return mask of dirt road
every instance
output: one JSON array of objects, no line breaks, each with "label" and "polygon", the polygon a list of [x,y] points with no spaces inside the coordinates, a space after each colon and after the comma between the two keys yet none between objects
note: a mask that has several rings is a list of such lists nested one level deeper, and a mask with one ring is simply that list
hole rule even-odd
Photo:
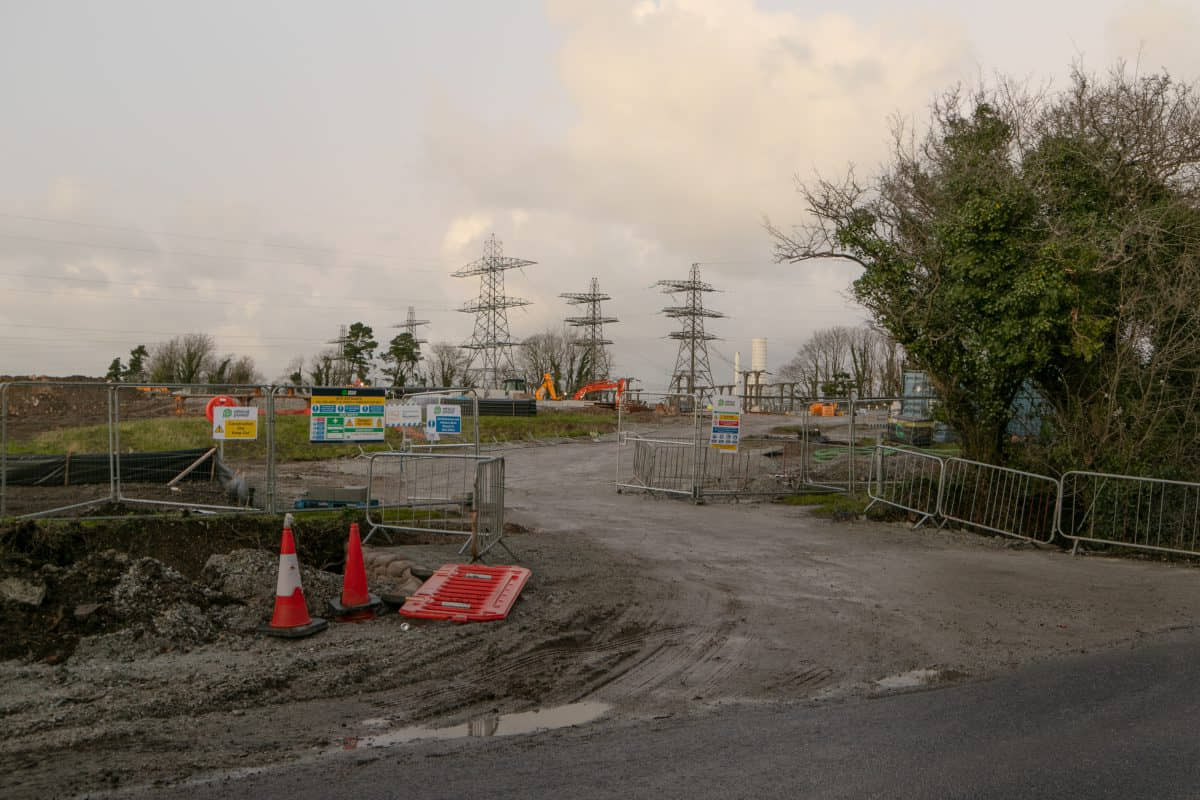
[{"label": "dirt road", "polygon": [[[927,681],[963,680],[1066,654],[1135,645],[1142,636],[1196,625],[1200,575],[1192,567],[1036,550],[965,532],[909,531],[904,525],[818,520],[803,508],[764,504],[702,505],[613,492],[614,445],[610,440],[506,449],[509,517],[531,531],[510,537],[510,546],[535,574],[508,621],[482,626],[415,625],[403,631],[398,617],[339,627],[302,642],[281,642],[230,631],[199,647],[167,653],[89,643],[63,664],[0,662],[0,715],[11,734],[0,745],[0,765],[14,797],[68,795],[101,788],[138,793],[137,787],[272,764],[334,748],[398,727],[460,723],[485,711],[513,712],[589,699],[611,704],[610,719],[696,713],[732,702],[766,703],[889,691]],[[456,559],[450,544],[404,548],[407,558],[432,566]]]}]

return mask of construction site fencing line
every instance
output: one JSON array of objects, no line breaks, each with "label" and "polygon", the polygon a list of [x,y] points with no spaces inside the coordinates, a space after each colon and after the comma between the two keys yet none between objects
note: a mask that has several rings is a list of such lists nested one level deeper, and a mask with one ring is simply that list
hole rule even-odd
[{"label": "construction site fencing line", "polygon": [[[275,436],[274,387],[269,385],[113,384],[111,427],[116,502],[172,509],[183,508],[212,513],[230,513],[271,510],[274,503],[274,440]],[[180,459],[176,453],[147,450],[146,435],[136,438],[136,428],[148,427],[152,436],[165,419],[174,421],[168,439],[181,437],[206,443]],[[234,414],[233,408],[253,409],[255,434],[253,438],[214,439],[226,416]],[[136,460],[136,468],[126,468],[125,461]]]},{"label": "construction site fencing line", "polygon": [[462,411],[462,431],[458,434],[446,435],[447,442],[440,438],[436,442],[428,440],[423,430],[408,426],[401,426],[402,442],[401,449],[417,452],[433,452],[470,450],[473,455],[478,455],[480,448],[480,409],[478,393],[472,388],[445,388],[408,394],[401,389],[389,391],[389,400],[393,400],[402,405],[423,407],[444,401],[449,405],[458,406]]},{"label": "construction site fencing line", "polygon": [[[89,381],[11,381],[0,383],[0,518],[11,516],[30,518],[61,515],[113,502],[117,496],[112,417],[113,409],[112,385]],[[68,437],[63,434],[64,422],[83,427],[78,436]],[[44,451],[52,448],[53,455],[45,455]]]},{"label": "construction site fencing line", "polygon": [[871,467],[867,483],[867,494],[871,501],[866,510],[880,502],[921,516],[912,527],[918,528],[927,521],[936,517],[938,513],[945,470],[945,460],[939,456],[887,445],[877,445],[871,460]]},{"label": "construction site fencing line", "polygon": [[471,551],[473,557],[481,556],[497,544],[503,545],[504,523],[504,461],[503,457],[440,453],[394,452],[373,453],[369,458],[368,485],[372,501],[366,509],[366,517],[370,530],[365,540],[370,540],[377,530],[446,535],[464,539],[460,552]]},{"label": "construction site fencing line", "polygon": [[952,457],[945,460],[937,514],[945,521],[953,521],[1026,541],[1050,543],[1055,535],[1055,512],[1059,495],[1059,481],[1052,477],[960,458]]},{"label": "construction site fencing line", "polygon": [[1061,479],[1055,519],[1056,530],[1062,536],[1073,541],[1073,552],[1084,542],[1193,556],[1200,555],[1200,483],[1084,471],[1068,471]]},{"label": "construction site fencing line", "polygon": [[631,391],[624,395],[617,409],[616,463],[614,483],[618,491],[627,490],[658,492],[697,498],[701,400],[697,394],[663,392]]}]

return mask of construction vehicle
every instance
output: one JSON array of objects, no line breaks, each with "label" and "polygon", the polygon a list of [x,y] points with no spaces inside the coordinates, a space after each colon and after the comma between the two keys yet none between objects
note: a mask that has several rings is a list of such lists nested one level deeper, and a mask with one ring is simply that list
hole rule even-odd
[{"label": "construction vehicle", "polygon": [[587,394],[600,391],[610,391],[615,390],[616,394],[616,402],[620,402],[627,385],[626,379],[622,378],[615,381],[609,380],[596,381],[585,385],[577,390],[572,397],[573,400],[583,400]]},{"label": "construction vehicle", "polygon": [[538,387],[535,392],[535,400],[541,401],[545,399],[548,395],[551,400],[558,401],[564,398],[558,393],[556,385],[551,373],[547,372],[543,376],[543,381]]},{"label": "construction vehicle", "polygon": [[826,417],[843,416],[845,412],[839,408],[837,403],[817,402],[811,404],[809,408],[809,416]]}]

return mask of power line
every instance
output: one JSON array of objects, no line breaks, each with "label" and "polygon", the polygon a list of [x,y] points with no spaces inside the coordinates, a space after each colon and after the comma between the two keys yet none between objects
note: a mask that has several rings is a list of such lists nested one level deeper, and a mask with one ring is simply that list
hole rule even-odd
[{"label": "power line", "polygon": [[[110,279],[88,278],[74,276],[42,275],[27,273],[0,271],[0,275],[38,280],[47,280],[106,285],[138,287],[170,291],[182,291],[195,292],[206,291],[203,287],[149,283],[140,281],[123,281]],[[293,292],[273,291],[269,294],[254,295],[243,291],[239,289],[237,293],[238,297],[257,296],[274,298],[279,297],[297,297],[310,300],[322,300],[321,296],[303,293]],[[450,312],[457,309],[441,308],[433,310]],[[388,302],[383,298],[376,298],[383,302]]]},{"label": "power line", "polygon": [[152,235],[194,239],[222,243],[326,253],[336,255],[373,258],[391,261],[399,261],[397,257],[388,255],[300,245],[282,244],[177,232],[147,230],[132,226],[106,224],[72,220],[67,220],[0,212],[0,217],[52,224],[133,232],[148,236]]},{"label": "power line", "polygon": [[[325,269],[335,265],[327,263],[320,263],[284,260],[241,255],[236,256],[185,251],[177,251],[103,243],[48,238],[6,233],[0,233],[0,238],[90,248],[115,250],[165,256],[212,259],[230,262],[245,261],[290,266],[298,266]],[[439,268],[423,268],[405,267],[408,272],[441,272]],[[358,266],[353,269],[370,269],[374,270],[387,269],[386,267],[370,267]]]},{"label": "power line", "polygon": [[[147,302],[198,305],[210,305],[228,307],[232,304],[230,300],[209,300],[194,298],[137,297],[127,299],[130,304]],[[379,304],[327,305],[323,304],[307,305],[290,303],[288,307],[294,310],[347,311],[378,310]],[[26,289],[6,289],[4,294],[29,294],[65,298],[62,291]],[[251,295],[243,294],[242,297],[255,299],[272,297],[270,295]],[[435,309],[433,310],[451,312],[457,309]],[[89,296],[84,299],[103,299],[107,302],[108,298],[97,298]],[[321,298],[309,298],[318,301]],[[339,300],[345,298],[333,298]]]},{"label": "power line", "polygon": [[[22,323],[0,323],[0,327],[12,327],[24,329],[42,329],[58,331],[68,331],[91,332],[118,334],[132,334],[142,336],[176,336],[179,331],[154,331],[138,329],[121,329],[86,327],[53,325],[42,325]],[[250,334],[222,334],[220,338],[227,339],[245,338],[254,339],[275,340],[304,343],[322,343],[322,340],[308,340],[300,339],[290,336],[262,336]],[[8,336],[4,338],[18,338]]]}]

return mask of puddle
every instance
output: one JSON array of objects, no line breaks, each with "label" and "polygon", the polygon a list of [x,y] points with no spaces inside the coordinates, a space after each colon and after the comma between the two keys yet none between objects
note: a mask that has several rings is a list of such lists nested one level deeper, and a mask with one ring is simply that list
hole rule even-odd
[{"label": "puddle", "polygon": [[516,735],[589,723],[597,719],[610,709],[608,704],[597,702],[582,702],[533,711],[505,714],[487,714],[472,718],[465,724],[440,728],[410,727],[359,737],[344,737],[337,749],[342,750],[382,747],[422,740]]},{"label": "puddle", "polygon": [[876,686],[885,690],[895,690],[920,687],[935,682],[942,674],[942,670],[925,668],[886,677],[876,681]]}]

